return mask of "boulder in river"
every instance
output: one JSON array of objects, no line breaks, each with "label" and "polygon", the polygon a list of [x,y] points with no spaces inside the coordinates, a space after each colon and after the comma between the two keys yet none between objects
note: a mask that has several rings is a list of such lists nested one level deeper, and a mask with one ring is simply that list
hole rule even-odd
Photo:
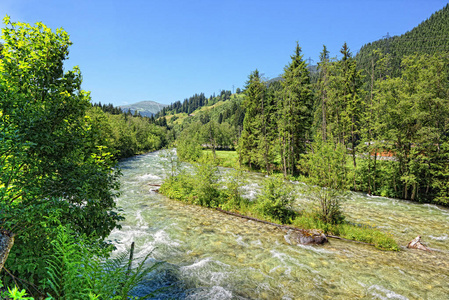
[{"label": "boulder in river", "polygon": [[288,235],[288,240],[289,240],[291,244],[301,244],[305,245],[314,244],[323,244],[328,241],[327,237],[325,235],[322,231],[316,229],[306,230],[300,229],[302,230],[289,230]]},{"label": "boulder in river", "polygon": [[416,249],[427,251],[431,251],[428,247],[421,242],[421,236],[418,236],[410,242],[409,243],[407,246],[407,248],[411,248]]}]

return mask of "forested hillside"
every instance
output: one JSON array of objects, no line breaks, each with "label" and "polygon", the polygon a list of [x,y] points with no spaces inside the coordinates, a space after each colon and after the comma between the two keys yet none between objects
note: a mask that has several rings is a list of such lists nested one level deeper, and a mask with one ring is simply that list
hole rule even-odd
[{"label": "forested hillside", "polygon": [[400,64],[403,57],[415,53],[422,54],[447,53],[449,50],[449,3],[446,7],[436,12],[426,20],[411,30],[399,36],[388,37],[365,45],[361,48],[356,57],[360,69],[370,69],[371,59],[378,60],[378,54],[373,53],[375,50],[384,55],[389,54],[390,58],[388,65],[390,75],[395,76],[399,76]]},{"label": "forested hillside", "polygon": [[[269,83],[263,81],[257,69],[250,74],[241,99],[231,97],[228,107],[222,101],[206,110],[201,109],[184,116],[176,115],[165,117],[172,125],[173,136],[177,138],[178,153],[181,158],[192,160],[199,159],[201,147],[216,148],[222,146],[228,146],[237,150],[239,162],[251,168],[268,172],[281,172],[286,176],[309,176],[312,171],[307,156],[318,149],[345,148],[347,156],[347,165],[339,168],[346,171],[337,176],[335,180],[345,179],[347,189],[365,191],[371,194],[421,201],[432,201],[446,206],[449,202],[448,178],[449,118],[449,100],[447,91],[449,87],[449,64],[448,57],[445,52],[409,54],[403,50],[398,65],[392,64],[392,54],[383,54],[381,49],[374,50],[371,62],[364,70],[345,42],[340,50],[341,60],[330,59],[327,47],[323,47],[318,65],[318,73],[313,81],[298,44],[280,80]],[[447,6],[420,26],[413,34],[424,34],[427,27],[447,27]],[[234,116],[227,121],[229,112]],[[323,152],[324,156],[333,154]],[[241,112],[238,118],[235,112]],[[440,24],[432,26],[423,24]]]},{"label": "forested hillside", "polygon": [[[218,96],[212,95],[208,98],[205,97],[204,93],[197,94],[185,99],[182,103],[181,101],[177,101],[164,108],[158,113],[154,116],[156,118],[167,115],[181,113],[185,113],[190,114],[197,109],[207,105],[212,105],[219,101],[225,101],[231,99],[231,91],[227,90],[222,90]],[[241,93],[239,87],[237,90],[237,94]]]}]

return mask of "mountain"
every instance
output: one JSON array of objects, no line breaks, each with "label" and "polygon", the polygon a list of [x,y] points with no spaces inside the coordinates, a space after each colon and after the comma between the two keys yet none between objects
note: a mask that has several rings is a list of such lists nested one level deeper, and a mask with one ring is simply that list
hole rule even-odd
[{"label": "mountain", "polygon": [[125,112],[129,110],[130,112],[134,114],[136,110],[140,115],[150,117],[154,115],[165,107],[167,106],[167,105],[159,103],[152,101],[142,101],[133,104],[120,106],[121,109]]},{"label": "mountain", "polygon": [[416,53],[421,54],[433,54],[438,52],[447,53],[449,50],[449,4],[433,14],[427,19],[411,30],[399,36],[392,37],[388,35],[384,38],[367,44],[362,47],[356,56],[357,61],[359,66],[364,69],[369,68],[373,50],[379,49],[382,53],[391,55],[392,60],[391,64],[394,76],[399,74],[400,63],[403,56]]}]

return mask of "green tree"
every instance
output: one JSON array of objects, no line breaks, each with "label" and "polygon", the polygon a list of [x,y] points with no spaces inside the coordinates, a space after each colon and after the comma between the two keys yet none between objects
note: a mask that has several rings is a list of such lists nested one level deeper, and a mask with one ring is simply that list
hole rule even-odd
[{"label": "green tree", "polygon": [[444,144],[447,140],[448,132],[448,114],[449,100],[447,94],[448,61],[446,57],[437,55],[432,56],[426,55],[412,55],[404,58],[402,62],[402,76],[395,78],[389,78],[379,82],[376,91],[376,100],[379,116],[377,129],[381,134],[379,138],[383,141],[382,146],[385,151],[390,151],[395,154],[395,159],[390,166],[395,169],[399,181],[392,184],[400,197],[413,200],[419,199],[420,190],[424,192],[422,196],[427,196],[431,190],[433,174],[444,168]]},{"label": "green tree", "polygon": [[202,148],[201,144],[204,140],[201,134],[202,127],[200,122],[195,122],[183,130],[182,133],[176,141],[177,154],[180,160],[185,161],[191,162],[195,162],[199,160],[202,155]]},{"label": "green tree", "polygon": [[316,98],[317,98],[315,110],[315,120],[314,122],[317,129],[321,126],[321,135],[324,140],[328,139],[327,138],[327,126],[329,94],[329,71],[331,62],[329,56],[329,52],[324,44],[323,49],[320,55],[320,60],[318,64],[318,78],[317,82],[315,86],[316,90]]},{"label": "green tree", "polygon": [[266,178],[263,183],[263,187],[261,192],[257,198],[257,208],[263,215],[276,221],[280,221],[282,223],[289,223],[295,216],[292,206],[295,198],[294,195],[294,190],[290,182],[285,182],[283,178],[272,176],[273,177]]},{"label": "green tree", "polygon": [[327,140],[323,140],[321,136],[317,134],[309,150],[301,159],[301,165],[304,171],[308,176],[306,180],[308,184],[309,192],[314,199],[316,199],[318,216],[326,223],[340,223],[344,218],[341,209],[341,201],[348,183],[348,170],[346,164],[346,151],[344,145],[334,142],[332,135],[329,135]]},{"label": "green tree", "polygon": [[[52,216],[58,216],[63,224],[67,224],[77,233],[83,233],[93,238],[101,239],[107,236],[121,218],[115,211],[114,197],[118,188],[118,171],[107,148],[102,145],[94,145],[89,141],[96,140],[91,120],[86,117],[86,111],[90,106],[89,94],[81,89],[81,74],[78,68],[64,72],[63,63],[68,55],[68,49],[71,44],[68,34],[60,28],[53,32],[40,22],[33,26],[23,23],[11,23],[6,16],[2,37],[4,44],[2,51],[3,58],[0,62],[0,97],[1,127],[13,129],[23,145],[14,152],[3,153],[8,167],[15,170],[14,188],[17,196],[1,203],[0,211],[7,211],[8,215],[1,214],[3,219],[15,221],[3,224],[8,227],[12,226],[17,233],[16,242],[5,265],[10,271],[34,284],[38,283],[46,273],[43,258],[50,251],[49,242],[55,234],[54,224],[48,219]],[[15,136],[4,136],[7,140]],[[2,181],[2,194],[4,185]]]},{"label": "green tree", "polygon": [[301,49],[297,43],[294,55],[291,56],[291,61],[284,69],[282,87],[283,85],[282,97],[278,102],[279,136],[280,154],[284,172],[284,175],[297,173],[297,163],[301,154],[305,152],[306,148],[306,142],[309,136],[313,117],[313,99],[310,84],[310,78],[306,63],[304,62]]},{"label": "green tree", "polygon": [[356,168],[356,144],[359,134],[360,122],[362,110],[361,83],[361,71],[357,69],[356,61],[354,60],[346,43],[344,43],[341,50],[342,58],[339,63],[341,72],[342,80],[341,96],[342,106],[341,120],[342,124],[342,132],[341,134],[343,143],[350,146],[353,159],[354,168]]},{"label": "green tree", "polygon": [[246,87],[244,104],[246,111],[243,123],[243,129],[239,143],[239,148],[240,158],[243,163],[247,164],[251,167],[259,168],[265,166],[266,170],[269,170],[269,164],[271,160],[272,151],[270,151],[272,144],[269,137],[269,120],[270,115],[268,111],[269,107],[268,101],[266,93],[266,88],[262,81],[258,70],[256,70],[250,74]]}]

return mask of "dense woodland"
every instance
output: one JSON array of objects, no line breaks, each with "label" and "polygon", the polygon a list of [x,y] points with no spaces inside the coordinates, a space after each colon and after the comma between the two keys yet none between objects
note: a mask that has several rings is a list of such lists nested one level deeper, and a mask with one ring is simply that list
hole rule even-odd
[{"label": "dense woodland", "polygon": [[301,156],[312,150],[309,143],[318,138],[324,140],[331,139],[347,148],[348,163],[351,167],[351,184],[346,188],[385,196],[447,204],[448,191],[446,186],[448,121],[448,64],[447,57],[444,53],[408,55],[401,62],[402,70],[399,77],[388,76],[390,55],[374,50],[377,60],[372,60],[372,68],[368,70],[361,69],[345,43],[341,48],[342,59],[330,59],[327,49],[323,47],[317,80],[313,83],[298,45],[280,81],[268,84],[262,80],[258,70],[251,73],[242,98],[235,95],[228,101],[205,107],[189,116],[178,114],[166,117],[177,140],[181,157],[185,156],[188,160],[199,156],[198,149],[205,146],[212,148],[235,148],[238,152],[241,164],[260,170],[281,172],[285,175],[307,175],[307,171],[300,164]]},{"label": "dense woodland", "polygon": [[100,139],[96,142],[106,147],[111,152],[115,159],[120,159],[143,153],[157,150],[167,145],[167,128],[164,126],[158,126],[153,117],[143,117],[136,113],[133,116],[129,111],[124,112],[119,108],[110,105],[103,105],[99,104],[95,104],[87,110],[87,116],[93,121],[92,130],[96,130],[96,136]]},{"label": "dense woodland", "polygon": [[[180,156],[189,159],[199,157],[198,149],[205,146],[212,148],[223,147],[233,148],[237,150],[241,164],[257,170],[282,172],[286,176],[307,176],[307,170],[301,163],[301,157],[314,149],[310,147],[312,141],[319,139],[326,141],[331,139],[347,149],[350,183],[347,188],[372,194],[421,201],[430,201],[444,205],[448,204],[448,116],[448,55],[438,47],[424,51],[413,51],[405,46],[409,51],[393,54],[382,47],[374,49],[367,44],[355,58],[345,42],[340,51],[340,59],[332,58],[324,45],[321,53],[316,74],[311,75],[298,44],[279,81],[267,81],[262,79],[258,69],[250,74],[242,95],[232,95],[228,101],[206,106],[188,116],[176,114],[177,110],[168,108],[164,113],[178,141]],[[399,41],[404,37],[420,36],[425,33],[434,37],[442,36],[448,27],[444,25],[448,18],[448,6],[408,33],[395,39]],[[399,58],[399,64],[394,62]]]}]

